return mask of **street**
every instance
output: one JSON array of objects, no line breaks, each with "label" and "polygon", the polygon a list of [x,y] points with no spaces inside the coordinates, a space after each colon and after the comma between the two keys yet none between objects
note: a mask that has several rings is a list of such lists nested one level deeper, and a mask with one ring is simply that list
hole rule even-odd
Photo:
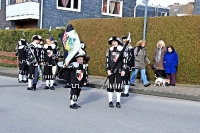
[{"label": "street", "polygon": [[[35,91],[27,91],[27,83],[18,83],[17,78],[13,78],[0,76],[0,132],[3,133],[113,133],[179,133],[200,133],[200,103],[198,102],[183,100],[143,95],[131,93],[128,98],[121,98],[121,104],[122,108],[108,108],[108,100],[107,91],[95,88],[83,87],[78,104],[82,107],[78,109],[69,109],[70,102],[69,98],[70,88],[63,88],[62,85],[55,87],[55,90],[44,90],[45,83],[43,83],[42,87]],[[113,98],[114,105],[116,100],[116,96],[114,93]]]}]

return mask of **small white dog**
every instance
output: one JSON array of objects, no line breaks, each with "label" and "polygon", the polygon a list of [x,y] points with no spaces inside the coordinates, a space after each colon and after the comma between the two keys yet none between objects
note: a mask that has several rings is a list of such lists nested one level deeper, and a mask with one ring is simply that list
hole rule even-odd
[{"label": "small white dog", "polygon": [[165,84],[168,83],[169,85],[170,81],[169,79],[164,79],[160,77],[156,77],[156,73],[155,75],[156,79],[154,85],[154,86],[158,85],[159,86],[165,87]]}]

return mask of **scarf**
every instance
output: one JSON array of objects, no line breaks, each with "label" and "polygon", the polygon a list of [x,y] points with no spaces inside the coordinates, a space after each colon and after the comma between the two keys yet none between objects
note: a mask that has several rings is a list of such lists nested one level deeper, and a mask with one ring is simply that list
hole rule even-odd
[{"label": "scarf", "polygon": [[161,57],[162,47],[161,49],[159,46],[158,51],[156,55],[156,62],[159,63],[157,62],[161,61]]}]

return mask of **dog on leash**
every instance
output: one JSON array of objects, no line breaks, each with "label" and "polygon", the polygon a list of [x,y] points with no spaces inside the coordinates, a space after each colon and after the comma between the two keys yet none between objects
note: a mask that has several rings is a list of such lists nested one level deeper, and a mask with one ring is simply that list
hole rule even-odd
[{"label": "dog on leash", "polygon": [[170,80],[168,79],[164,79],[160,77],[157,77],[155,73],[155,75],[156,79],[154,85],[154,86],[159,85],[157,86],[167,87],[165,85],[166,83],[170,84]]}]

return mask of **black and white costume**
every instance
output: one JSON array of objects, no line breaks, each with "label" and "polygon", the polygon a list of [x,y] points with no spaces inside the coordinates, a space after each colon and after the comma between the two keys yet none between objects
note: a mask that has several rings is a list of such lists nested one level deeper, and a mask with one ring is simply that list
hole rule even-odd
[{"label": "black and white costume", "polygon": [[[109,82],[107,90],[108,92],[109,101],[109,105],[110,107],[114,107],[112,101],[112,97],[114,90],[116,91],[117,99],[117,101],[116,106],[120,108],[120,100],[122,89],[122,81],[121,72],[125,70],[127,65],[127,53],[122,51],[123,48],[122,43],[120,38],[114,36],[110,38],[108,43],[111,44],[112,44],[112,41],[116,41],[118,42],[118,46],[117,47],[111,46],[108,50],[107,48],[106,57],[106,67],[107,73],[110,70],[112,74],[109,77]],[[124,54],[120,57],[122,58],[119,58],[121,54]],[[114,84],[115,82],[115,78],[116,80],[116,84]],[[117,65],[115,64],[117,63]],[[116,68],[115,66],[116,65]]]},{"label": "black and white costume", "polygon": [[[80,64],[78,62],[74,62],[67,66],[67,69],[70,69],[71,87],[70,97],[71,103],[70,108],[76,108],[77,110],[78,106],[76,103],[79,97],[81,91],[81,87],[87,82],[86,75],[86,69],[85,71],[86,67],[84,63]],[[80,54],[76,56],[76,58],[85,56]]]},{"label": "black and white costume", "polygon": [[27,60],[27,45],[25,40],[24,39],[20,39],[22,40],[19,40],[16,46],[16,55],[18,56],[19,70],[19,76],[18,78],[20,83],[28,81],[27,80],[27,76],[26,78],[27,72],[27,67],[28,69]]},{"label": "black and white costume", "polygon": [[44,79],[46,80],[46,85],[45,89],[48,89],[50,86],[50,89],[54,90],[53,84],[54,82],[56,71],[57,64],[56,60],[60,54],[60,52],[58,48],[58,46],[57,46],[53,43],[49,45],[47,44],[45,44],[43,48],[41,62],[43,62],[44,65],[43,78]]},{"label": "black and white costume", "polygon": [[[127,97],[129,96],[128,91],[129,93],[130,83],[130,73],[133,71],[134,67],[134,55],[133,57],[134,53],[134,49],[130,44],[127,46],[125,51],[127,52],[127,68],[125,70],[125,76],[122,77],[122,81],[124,85],[124,93],[121,94],[121,97]],[[127,39],[127,37],[123,37],[122,39]],[[132,41],[130,39],[129,43]]]},{"label": "black and white costume", "polygon": [[28,77],[28,88],[26,89],[31,90],[36,90],[36,86],[39,76],[39,72],[38,74],[39,70],[38,65],[40,64],[41,60],[41,45],[37,44],[35,41],[35,40],[39,40],[39,39],[35,34],[32,38],[33,41],[30,45],[29,43],[28,50],[28,62],[29,66]]},{"label": "black and white costume", "polygon": [[[85,46],[85,45],[82,41],[81,44],[81,48],[72,59],[70,62],[71,63],[76,62],[76,56],[80,54],[81,55],[86,55]],[[69,70],[67,68],[65,72],[65,77],[66,83],[65,88],[66,88],[70,87],[71,81],[70,75],[71,75]],[[86,64],[85,60],[86,61],[85,59],[84,61],[84,62],[86,69],[86,76],[87,84],[89,82],[88,79],[88,63],[89,59]],[[83,57],[85,58],[85,56]]]}]

